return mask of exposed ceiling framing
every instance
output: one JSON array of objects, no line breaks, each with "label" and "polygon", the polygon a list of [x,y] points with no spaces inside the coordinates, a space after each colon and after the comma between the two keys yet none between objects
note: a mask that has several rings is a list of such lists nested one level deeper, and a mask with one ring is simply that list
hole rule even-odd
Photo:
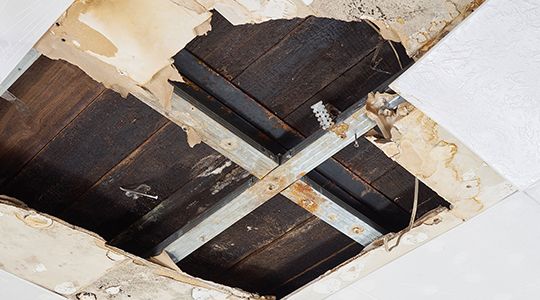
[{"label": "exposed ceiling framing", "polygon": [[[115,11],[106,5],[76,1],[69,14],[63,16],[36,47],[50,58],[71,61],[96,80],[130,98],[124,100],[67,65],[42,58],[14,85],[13,94],[19,98],[13,106],[0,106],[0,121],[7,124],[0,136],[6,136],[0,155],[8,168],[1,171],[0,191],[20,198],[33,207],[103,234],[110,244],[147,258],[168,253],[174,262],[192,274],[259,293],[284,296],[353,256],[347,263],[290,296],[294,299],[322,299],[335,291],[322,288],[339,278],[340,287],[347,284],[470,218],[512,192],[514,188],[426,116],[407,103],[390,107],[385,103],[373,110],[366,110],[366,100],[404,100],[397,95],[367,96],[369,92],[392,93],[387,84],[412,62],[405,54],[420,54],[446,32],[477,5],[476,1],[451,1],[451,10],[447,3],[415,1],[426,13],[403,20],[367,12],[343,13],[350,1],[339,1],[335,7],[316,0],[312,7],[293,0],[294,13],[285,8],[281,15],[266,15],[268,7],[246,12],[232,0],[200,4],[197,0],[181,7],[160,1],[159,9],[168,10],[166,20],[153,17],[140,24],[155,24],[160,33],[151,36],[159,51],[148,53],[142,66],[126,65],[122,58],[143,49],[121,41],[140,39],[135,30],[122,36],[102,28],[122,28],[121,17],[106,22],[95,16]],[[291,257],[288,245],[307,245],[295,255],[307,257],[305,262],[279,274],[262,262],[250,263],[254,256],[263,261],[266,252]],[[312,17],[235,27],[214,11],[213,32],[186,43],[209,30],[211,8],[219,9],[233,24],[317,15],[352,21],[368,19],[376,24],[350,23]],[[405,238],[405,245],[398,243],[411,216],[413,175],[428,185],[421,185],[419,220]],[[322,99],[338,117],[328,130],[319,129],[308,107]],[[117,47],[116,56],[107,57],[105,49],[85,49],[97,35]],[[131,185],[155,181],[147,196],[133,197]],[[186,14],[194,17],[179,34],[169,19],[179,23]],[[42,115],[27,133],[20,130],[34,113]],[[134,1],[116,14],[129,13],[135,2],[140,4],[136,11],[143,10],[144,1]],[[272,233],[248,233],[258,222]],[[382,8],[389,14],[402,12],[390,3]],[[58,92],[67,78],[74,78],[65,93]],[[451,176],[464,172],[475,184]],[[383,139],[373,129],[384,124]],[[173,43],[160,44],[176,34],[180,37]],[[380,35],[404,43],[402,45],[381,39]],[[362,265],[353,277],[344,274]],[[28,145],[21,145],[20,139],[32,138]],[[421,135],[432,129],[433,139]],[[389,252],[387,243],[395,243],[396,248]],[[370,130],[370,143],[362,136]],[[30,88],[33,77],[40,84]],[[83,26],[93,34],[81,34]],[[242,297],[258,297],[238,291]],[[49,81],[55,92],[47,92]],[[55,99],[48,104],[39,98]],[[425,24],[433,26],[426,33]]]}]

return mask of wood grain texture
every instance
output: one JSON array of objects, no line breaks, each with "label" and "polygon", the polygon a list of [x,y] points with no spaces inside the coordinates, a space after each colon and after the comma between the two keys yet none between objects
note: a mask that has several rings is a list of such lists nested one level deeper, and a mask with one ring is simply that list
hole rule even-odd
[{"label": "wood grain texture", "polygon": [[372,29],[365,23],[350,23],[327,19],[323,19],[310,17],[294,30],[290,34],[238,76],[233,82],[280,117],[284,117],[343,73],[372,51],[379,39]]},{"label": "wood grain texture", "polygon": [[[313,217],[308,221],[269,245],[261,249],[256,253],[248,257],[228,271],[221,281],[227,284],[233,284],[247,290],[255,290],[264,294],[274,294],[279,293],[276,288],[285,282],[339,251],[351,243],[351,240],[317,218]],[[316,278],[319,274],[311,274]]]},{"label": "wood grain texture", "polygon": [[337,267],[344,262],[358,255],[364,248],[360,245],[354,242],[349,244],[310,267],[304,271],[292,277],[280,285],[270,288],[279,299],[291,293],[317,278],[323,274]]},{"label": "wood grain texture", "polygon": [[[225,172],[232,167],[228,160],[203,144],[199,144],[193,149],[188,146],[185,132],[178,126],[170,121],[143,144],[106,174],[81,197],[62,213],[62,218],[73,223],[96,232],[108,240],[118,234],[176,191],[193,179],[202,176],[215,177],[222,167]],[[151,187],[149,194],[159,196],[158,200],[144,197],[137,199],[127,197],[120,187],[134,189],[141,184],[145,184]]]},{"label": "wood grain texture", "polygon": [[275,45],[292,30],[304,21],[304,19],[282,20],[273,20],[259,24],[253,25],[247,25],[233,26],[222,16],[218,13],[214,12],[212,18],[212,30],[205,36],[198,37],[188,44],[186,48],[197,55],[201,59],[211,65],[218,72],[227,79],[232,80],[237,76],[251,64]]},{"label": "wood grain texture", "polygon": [[220,173],[215,176],[203,176],[195,178],[176,191],[133,224],[125,231],[114,239],[111,243],[116,246],[120,247],[138,255],[148,256],[153,248],[191,220],[195,218],[217,202],[243,184],[249,178],[249,173],[236,165],[232,164],[231,167]]},{"label": "wood grain texture", "polygon": [[75,200],[108,171],[134,150],[159,128],[165,124],[167,120],[138,100],[132,97],[125,99],[113,91],[107,90],[91,104],[69,125],[21,170],[19,174],[11,180],[1,192],[22,199],[29,205],[41,211],[53,214]]},{"label": "wood grain texture", "polygon": [[[396,167],[372,183],[374,187],[380,190],[388,197],[393,200],[405,210],[411,213],[414,196],[414,176],[402,167],[398,165]],[[440,206],[444,206],[448,207],[448,203],[428,187],[420,181],[419,191],[417,217],[418,218],[422,216],[426,213]]]},{"label": "wood grain texture", "polygon": [[[381,41],[370,54],[360,61],[299,107],[285,118],[286,122],[306,136],[310,135],[319,129],[319,125],[311,110],[310,106],[320,101],[329,104],[336,109],[336,115],[366,95],[399,70],[399,65],[392,50],[387,41]],[[363,138],[358,138],[359,148],[355,148],[351,145],[339,152],[335,157],[338,161],[369,183],[378,178],[397,165],[381,151]],[[405,63],[409,60],[402,59]]]},{"label": "wood grain texture", "polygon": [[227,270],[262,247],[266,246],[295,227],[312,217],[310,213],[295,204],[285,197],[278,195],[258,208],[254,211],[181,261],[178,265],[185,271],[212,280],[219,280],[222,274],[217,273],[212,270],[219,269]]},{"label": "wood grain texture", "polygon": [[19,80],[9,90],[29,107],[29,114],[17,109],[17,107],[6,101],[0,101],[0,166],[0,187],[13,176],[33,157],[103,91],[104,87],[94,81],[76,67],[65,62],[59,61],[53,61],[41,56]]}]

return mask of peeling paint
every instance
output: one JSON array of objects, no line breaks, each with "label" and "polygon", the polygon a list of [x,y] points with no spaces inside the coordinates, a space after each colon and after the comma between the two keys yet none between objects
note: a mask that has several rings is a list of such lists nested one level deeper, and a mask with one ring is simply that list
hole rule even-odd
[{"label": "peeling paint", "polygon": [[[451,203],[452,209],[441,208],[431,212],[417,221],[412,229],[403,235],[401,242],[390,252],[385,250],[383,239],[376,240],[359,255],[324,275],[290,295],[287,299],[324,299],[336,291],[347,286],[391,261],[398,258],[471,218],[513,193],[516,189],[470,150],[431,119],[408,103],[399,108],[409,113],[396,121],[391,130],[391,140],[382,142],[374,137],[367,137],[370,141],[446,200]],[[400,234],[391,234],[386,236],[389,245],[395,245]],[[358,270],[354,277],[349,273],[353,270]]]},{"label": "peeling paint", "polygon": [[190,41],[209,27],[208,22],[212,14],[195,1],[182,1],[158,0],[149,2],[144,0],[122,0],[108,1],[100,0],[86,1],[80,0],[75,2],[39,42],[35,47],[43,54],[53,59],[63,59],[79,67],[97,81],[125,96],[130,93],[136,96],[143,95],[160,103],[165,107],[169,107],[172,94],[172,87],[167,80],[182,81],[181,77],[172,64],[172,57]]},{"label": "peeling paint", "polygon": [[371,140],[394,160],[420,179],[433,190],[453,205],[452,213],[465,220],[475,215],[500,199],[500,195],[506,195],[514,189],[510,184],[488,166],[477,156],[432,120],[420,111],[415,109],[409,104],[405,104],[412,112],[406,117],[397,122],[392,129],[392,141],[387,143],[378,143],[372,137]]},{"label": "peeling paint", "polygon": [[[171,109],[172,87],[168,81],[182,81],[181,76],[172,64],[172,57],[198,35],[202,35],[211,29],[210,22],[211,10],[215,9],[235,25],[264,22],[268,20],[302,18],[310,15],[348,21],[368,20],[374,23],[384,38],[402,43],[410,56],[423,52],[426,45],[431,45],[482,2],[478,0],[396,0],[382,2],[375,0],[338,0],[334,1],[318,0],[310,1],[286,0],[158,0],[150,2],[143,0],[77,0],[35,46],[41,53],[53,59],[62,59],[76,65],[97,81],[118,92],[125,97],[130,93],[137,97],[154,101],[167,111]],[[197,145],[201,140],[190,130],[191,134],[190,145]]]},{"label": "peeling paint", "polygon": [[457,19],[461,19],[482,2],[477,0],[391,0],[387,1],[367,0],[335,0],[331,1],[323,0],[306,1],[292,0],[252,0],[248,1],[224,0],[215,0],[213,1],[200,1],[208,10],[214,8],[229,20],[232,24],[237,25],[251,23],[259,23],[274,19],[290,19],[296,17],[302,18],[311,15],[347,21],[357,21],[368,20],[377,25],[381,35],[386,39],[402,43],[410,56],[414,55],[425,45],[439,38],[441,34]]}]

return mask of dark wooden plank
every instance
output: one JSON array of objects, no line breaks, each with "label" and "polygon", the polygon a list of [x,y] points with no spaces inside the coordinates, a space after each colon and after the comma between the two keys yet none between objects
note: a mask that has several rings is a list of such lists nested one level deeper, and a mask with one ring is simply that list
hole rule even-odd
[{"label": "dark wooden plank", "polygon": [[354,243],[349,244],[342,249],[310,267],[303,272],[294,276],[285,282],[278,286],[270,288],[275,296],[280,299],[300,288],[330,270],[336,267],[359,254],[364,249],[360,244]]},{"label": "dark wooden plank", "polygon": [[260,248],[269,244],[277,238],[285,234],[292,229],[313,216],[310,213],[298,206],[288,199],[279,195],[264,204],[219,235],[194,252],[179,263],[181,269],[191,274],[210,280],[218,280],[221,274],[214,270],[227,270],[240,261]]},{"label": "dark wooden plank", "polygon": [[[351,244],[351,240],[315,217],[311,217],[309,221],[296,228],[274,242],[251,255],[237,264],[231,269],[223,273],[220,282],[233,286],[239,287],[249,291],[255,291],[262,294],[274,294],[278,292],[275,288],[288,281],[295,276],[303,273],[311,267]],[[311,274],[315,276],[322,274]]]},{"label": "dark wooden plank", "polygon": [[[400,69],[394,54],[388,43],[384,41],[379,44],[379,47],[327,86],[285,118],[286,122],[306,136],[311,134],[319,129],[319,125],[311,110],[310,106],[320,101],[336,108],[337,112],[343,111],[376,88]],[[359,138],[359,148],[355,148],[351,145],[338,153],[335,158],[345,166],[369,183],[378,178],[397,165],[381,151],[363,138]]]},{"label": "dark wooden plank", "polygon": [[[213,96],[201,95],[197,99],[216,112],[236,127],[268,149],[277,153],[284,153],[286,149],[292,148],[303,140],[304,136],[257,102],[248,95],[211,69],[187,51],[181,51],[175,58],[175,64],[184,70],[183,75],[193,81],[189,83],[189,88],[201,91],[201,87]],[[319,166],[316,170],[326,177],[326,181],[330,180],[355,198],[350,204],[366,214],[365,208],[377,214],[382,226],[392,231],[402,228],[403,224],[407,224],[408,217],[405,212],[383,195],[373,188],[353,172],[345,168],[334,159],[330,159]],[[324,181],[317,181],[321,185],[326,186]],[[244,119],[239,123],[237,119]],[[309,176],[314,175],[312,171]]]},{"label": "dark wooden plank", "polygon": [[188,44],[186,48],[203,60],[223,76],[231,80],[239,74],[258,58],[275,45],[293,29],[303,22],[303,19],[281,20],[273,20],[259,24],[253,25],[244,25],[234,26],[218,13],[214,11],[212,18],[212,30],[205,36],[198,37]]},{"label": "dark wooden plank", "polygon": [[6,101],[0,101],[0,166],[0,186],[14,175],[75,117],[104,90],[103,86],[94,81],[78,68],[63,61],[53,61],[42,56],[24,73],[9,90],[28,106],[30,113],[26,114],[20,111],[13,105]]},{"label": "dark wooden plank", "polygon": [[379,37],[366,23],[344,22],[335,20],[310,17],[277,45],[255,62],[234,80],[234,83],[282,118],[295,109],[371,52],[379,41]]},{"label": "dark wooden plank", "polygon": [[91,104],[71,123],[46,146],[37,156],[32,159],[6,187],[2,192],[20,199],[36,209],[52,214],[65,207],[75,200],[91,186],[102,176],[136,148],[158,129],[166,123],[166,119],[140,101],[132,97],[125,99],[113,91],[107,90]]},{"label": "dark wooden plank", "polygon": [[[373,186],[383,192],[388,197],[393,200],[405,210],[410,213],[412,209],[414,196],[414,176],[402,167],[398,165],[396,167],[374,182],[373,181]],[[418,208],[416,218],[423,216],[426,213],[440,206],[447,206],[450,205],[428,187],[421,182],[420,183],[419,187]]]},{"label": "dark wooden plank", "polygon": [[249,173],[234,164],[226,170],[215,176],[203,176],[195,178],[174,193],[133,224],[125,231],[111,241],[111,244],[141,256],[146,256],[153,255],[153,248],[188,222],[202,213],[218,201],[241,185],[249,179]]},{"label": "dark wooden plank", "polygon": [[[179,126],[169,121],[167,124],[98,181],[93,187],[61,214],[62,218],[72,223],[97,232],[105,238],[109,239],[118,234],[161,202],[194,178],[206,176],[213,177],[222,171],[226,171],[233,166],[228,160],[204,144],[200,144],[191,149],[187,143],[185,133]],[[135,188],[141,184],[145,184],[151,187],[149,194],[158,195],[159,199],[154,199],[143,197],[136,200],[128,197],[119,188]]]}]

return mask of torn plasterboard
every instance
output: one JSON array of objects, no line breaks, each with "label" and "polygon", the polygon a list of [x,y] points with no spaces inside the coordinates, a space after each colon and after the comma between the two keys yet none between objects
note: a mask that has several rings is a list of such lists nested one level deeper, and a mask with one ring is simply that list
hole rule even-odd
[{"label": "torn plasterboard", "polygon": [[289,19],[297,17],[302,18],[311,15],[319,17],[332,18],[345,21],[358,21],[367,19],[376,24],[380,29],[382,35],[387,39],[403,43],[408,54],[412,56],[418,52],[422,46],[434,39],[451,23],[462,15],[467,14],[473,8],[483,1],[475,0],[392,0],[388,1],[370,0],[302,0],[202,0],[198,1],[208,9],[215,9],[234,25],[250,23],[258,23],[274,19]]},{"label": "torn plasterboard", "polygon": [[172,64],[172,57],[197,35],[205,33],[210,29],[209,25],[211,13],[195,1],[185,0],[181,1],[161,0],[150,1],[140,0],[117,0],[113,1],[97,0],[87,1],[77,0],[39,42],[36,47],[43,54],[54,59],[63,59],[78,66],[97,81],[125,96],[130,93],[136,96],[141,95],[161,102],[166,108],[172,94],[172,87],[167,80],[181,81],[181,77]]},{"label": "torn plasterboard", "polygon": [[393,89],[436,121],[481,157],[497,171],[523,191],[540,179],[540,111],[537,79],[540,74],[540,58],[538,50],[540,46],[540,20],[537,16],[540,6],[539,1],[519,1],[489,0],[456,28],[391,85]]},{"label": "torn plasterboard", "polygon": [[52,217],[34,211],[25,207],[16,200],[2,196],[0,200],[0,229],[1,233],[0,250],[0,268],[19,277],[72,299],[208,299],[264,299],[256,295],[195,278],[181,272],[160,266],[106,245],[104,239]]},{"label": "torn plasterboard", "polygon": [[233,24],[258,23],[274,19],[288,19],[312,15],[348,21],[370,20],[379,26],[382,35],[389,39],[402,42],[410,56],[414,55],[422,46],[437,38],[452,21],[468,13],[471,7],[475,7],[480,0],[410,0],[406,3],[396,0],[383,2],[372,0],[305,1],[295,0],[158,0],[149,2],[142,0],[116,0],[112,1],[96,0],[89,1],[77,0],[49,31],[36,46],[40,52],[53,59],[63,59],[78,66],[97,81],[125,96],[129,93],[157,102],[166,109],[170,109],[172,87],[167,80],[182,81],[181,76],[171,63],[171,58],[194,38],[210,30],[210,10],[215,9],[222,14]]},{"label": "torn plasterboard", "polygon": [[[389,252],[385,249],[382,240],[375,241],[359,255],[310,283],[291,295],[288,299],[323,299],[363,277],[384,265],[471,218],[514,192],[515,188],[485,163],[476,155],[436,123],[411,105],[407,103],[398,109],[410,112],[395,123],[391,131],[392,140],[381,142],[371,139],[374,144],[383,150],[386,154],[413,174],[452,205],[451,209],[441,209],[434,211],[415,223],[415,228],[404,234],[399,245]],[[396,234],[387,243],[393,247],[398,242]]]}]

